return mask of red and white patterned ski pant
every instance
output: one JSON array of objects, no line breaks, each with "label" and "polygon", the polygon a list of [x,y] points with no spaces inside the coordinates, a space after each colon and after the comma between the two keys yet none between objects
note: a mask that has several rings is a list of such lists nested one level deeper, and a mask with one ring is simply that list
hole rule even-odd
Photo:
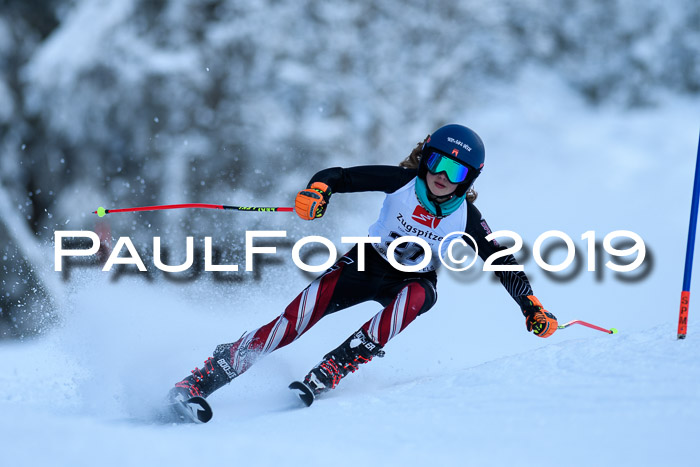
[{"label": "red and white patterned ski pant", "polygon": [[294,341],[318,322],[322,317],[339,310],[370,300],[378,301],[384,308],[362,326],[372,340],[382,346],[403,330],[419,315],[431,308],[437,300],[435,272],[421,273],[407,273],[396,270],[371,248],[366,248],[365,271],[357,271],[357,247],[354,247],[328,270],[316,279],[291,302],[280,316],[261,327],[242,336],[230,349],[230,364],[238,374],[243,373],[259,358]]}]

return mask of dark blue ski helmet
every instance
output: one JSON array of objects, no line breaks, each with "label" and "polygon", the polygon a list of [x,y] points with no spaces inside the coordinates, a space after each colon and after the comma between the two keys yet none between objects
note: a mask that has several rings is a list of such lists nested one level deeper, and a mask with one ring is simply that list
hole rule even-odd
[{"label": "dark blue ski helmet", "polygon": [[[419,167],[419,177],[425,179],[428,170],[438,173],[445,170],[449,179],[454,183],[459,183],[455,194],[460,197],[466,192],[480,174],[485,162],[485,150],[481,138],[472,130],[464,126],[456,124],[449,124],[440,128],[433,133],[423,145]],[[456,164],[444,160],[445,158],[458,163],[467,170],[459,168],[451,172],[449,168],[455,168]]]}]

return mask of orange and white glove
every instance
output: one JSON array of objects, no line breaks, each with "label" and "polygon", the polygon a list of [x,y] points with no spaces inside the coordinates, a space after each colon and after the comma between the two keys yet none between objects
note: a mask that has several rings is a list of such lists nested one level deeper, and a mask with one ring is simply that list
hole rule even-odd
[{"label": "orange and white glove", "polygon": [[322,217],[324,214],[331,195],[331,190],[325,183],[319,182],[314,182],[306,189],[301,191],[296,195],[295,204],[295,211],[303,220],[311,220]]},{"label": "orange and white glove", "polygon": [[558,323],[556,317],[551,313],[545,310],[539,300],[533,295],[529,295],[521,299],[521,303],[522,312],[526,319],[526,326],[528,331],[532,331],[537,336],[544,338],[551,336],[558,328]]}]

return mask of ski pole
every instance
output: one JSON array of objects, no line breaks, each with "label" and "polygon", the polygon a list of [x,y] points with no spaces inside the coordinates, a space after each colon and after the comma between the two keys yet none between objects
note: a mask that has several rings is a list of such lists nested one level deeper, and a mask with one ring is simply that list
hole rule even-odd
[{"label": "ski pole", "polygon": [[619,332],[616,328],[606,329],[586,322],[579,320],[574,320],[567,323],[558,326],[558,329],[564,329],[574,324],[578,324],[597,330],[611,334],[615,334]]},{"label": "ski pole", "polygon": [[235,206],[195,203],[191,203],[187,204],[182,204],[164,205],[137,207],[117,209],[106,209],[103,207],[99,207],[94,213],[103,218],[107,213],[127,212],[150,211],[174,209],[183,209],[196,208],[229,210],[244,211],[267,212],[291,212],[295,209],[291,207],[255,207]]}]

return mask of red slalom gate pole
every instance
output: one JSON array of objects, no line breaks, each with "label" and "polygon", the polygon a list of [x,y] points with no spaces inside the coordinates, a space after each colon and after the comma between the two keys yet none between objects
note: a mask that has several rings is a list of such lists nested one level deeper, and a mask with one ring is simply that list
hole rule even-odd
[{"label": "red slalom gate pole", "polygon": [[690,217],[687,246],[686,251],[685,266],[683,284],[681,295],[677,336],[678,339],[685,339],[687,332],[687,324],[689,308],[690,292],[690,287],[696,230],[697,224],[699,197],[700,199],[700,139],[699,139],[697,156],[696,161],[695,174]]},{"label": "red slalom gate pole", "polygon": [[234,206],[212,204],[194,203],[188,203],[186,204],[160,205],[152,206],[137,207],[117,209],[106,209],[100,206],[94,213],[100,217],[104,217],[108,213],[150,211],[176,209],[187,209],[194,208],[213,209],[230,210],[256,212],[291,212],[295,209],[291,207],[256,207]]},{"label": "red slalom gate pole", "polygon": [[575,324],[579,324],[599,331],[605,332],[609,334],[615,334],[619,332],[616,328],[606,329],[586,322],[579,320],[574,320],[567,323],[558,326],[558,329],[563,329]]}]

